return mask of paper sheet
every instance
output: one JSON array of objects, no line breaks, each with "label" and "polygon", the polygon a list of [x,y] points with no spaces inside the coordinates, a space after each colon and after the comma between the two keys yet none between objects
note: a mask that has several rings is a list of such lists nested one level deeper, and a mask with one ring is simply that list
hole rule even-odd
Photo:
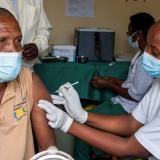
[{"label": "paper sheet", "polygon": [[81,17],[88,17],[92,18],[95,17],[95,0],[66,0],[66,4],[65,13],[66,16]]}]

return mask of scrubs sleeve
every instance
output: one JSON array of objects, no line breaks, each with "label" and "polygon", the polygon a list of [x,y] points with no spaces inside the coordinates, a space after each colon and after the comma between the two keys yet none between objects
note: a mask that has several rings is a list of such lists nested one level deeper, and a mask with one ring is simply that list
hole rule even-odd
[{"label": "scrubs sleeve", "polygon": [[152,86],[143,98],[142,100],[134,110],[132,113],[132,115],[135,119],[145,125],[139,129],[135,134],[136,139],[138,140],[141,145],[142,145],[151,153],[158,159],[160,159],[160,97],[160,79],[155,79]]},{"label": "scrubs sleeve", "polygon": [[39,16],[38,21],[37,31],[36,36],[33,42],[34,44],[35,42],[38,47],[39,53],[41,53],[45,51],[47,48],[48,50],[49,45],[48,43],[49,41],[52,29],[52,28],[51,24],[50,24],[45,12],[43,5],[43,0],[39,0],[37,6],[39,6],[39,12],[40,12],[38,16]]},{"label": "scrubs sleeve", "polygon": [[133,77],[133,82],[131,86],[128,90],[129,95],[135,100],[138,101],[140,101],[143,97],[152,84],[153,80],[153,78],[149,75],[147,73],[143,68],[141,62],[141,58],[138,63],[135,65],[137,65],[135,69],[135,75]]},{"label": "scrubs sleeve", "polygon": [[160,159],[160,117],[157,117],[151,121],[147,124],[145,125],[141,128],[135,133],[135,136],[139,143],[147,149],[152,155],[158,159]]},{"label": "scrubs sleeve", "polygon": [[150,100],[150,92],[148,92],[143,98],[142,100],[138,105],[132,112],[132,116],[138,121],[143,124],[145,124],[147,121],[147,117],[149,105],[148,100]]}]

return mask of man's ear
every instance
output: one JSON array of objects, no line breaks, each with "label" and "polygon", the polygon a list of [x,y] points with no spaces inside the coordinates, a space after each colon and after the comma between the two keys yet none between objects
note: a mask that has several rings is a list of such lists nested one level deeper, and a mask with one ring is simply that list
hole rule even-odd
[{"label": "man's ear", "polygon": [[132,35],[132,40],[133,42],[137,41],[138,37],[138,31],[137,31],[133,34]]}]

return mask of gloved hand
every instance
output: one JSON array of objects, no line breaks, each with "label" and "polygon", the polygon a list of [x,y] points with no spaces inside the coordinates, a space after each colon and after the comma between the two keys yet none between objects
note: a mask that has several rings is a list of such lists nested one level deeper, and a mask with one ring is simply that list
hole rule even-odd
[{"label": "gloved hand", "polygon": [[79,121],[81,123],[85,123],[87,121],[88,115],[87,111],[86,111],[82,108],[78,93],[77,92],[69,82],[63,85],[59,88],[60,92],[60,96],[64,96],[62,97],[58,97],[53,95],[52,97],[53,99],[53,103],[56,104],[63,104],[68,113],[71,117],[77,121]]},{"label": "gloved hand", "polygon": [[60,128],[63,132],[67,132],[71,125],[73,121],[73,120],[68,114],[64,112],[60,109],[55,106],[49,102],[45,100],[39,100],[38,106],[42,109],[43,109],[47,112],[46,117],[49,121],[48,123],[50,127],[51,126],[53,128]]}]

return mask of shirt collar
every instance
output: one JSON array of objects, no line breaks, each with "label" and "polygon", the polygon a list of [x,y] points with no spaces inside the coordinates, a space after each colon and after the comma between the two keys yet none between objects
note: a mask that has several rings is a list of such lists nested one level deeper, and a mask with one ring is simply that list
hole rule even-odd
[{"label": "shirt collar", "polygon": [[1,103],[2,105],[4,103],[15,96],[16,94],[16,87],[18,84],[17,80],[15,80],[10,82],[9,83],[8,81],[7,86],[4,93]]}]

